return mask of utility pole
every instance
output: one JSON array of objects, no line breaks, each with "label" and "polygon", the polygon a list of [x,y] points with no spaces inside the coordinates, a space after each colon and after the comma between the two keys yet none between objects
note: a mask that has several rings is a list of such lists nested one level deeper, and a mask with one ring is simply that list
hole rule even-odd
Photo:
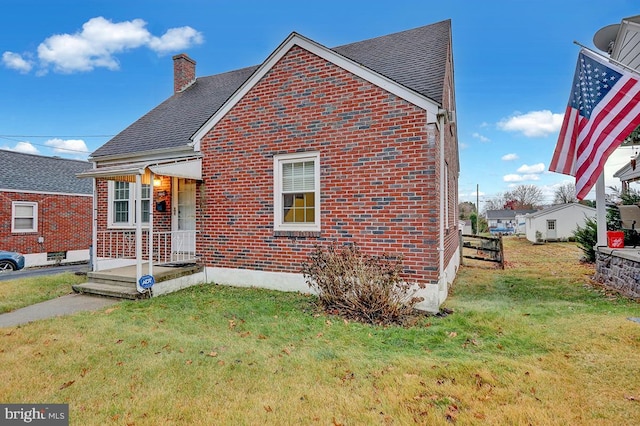
[{"label": "utility pole", "polygon": [[477,184],[476,197],[476,235],[480,234],[479,233],[479,217],[480,213],[479,208],[479,184]]}]

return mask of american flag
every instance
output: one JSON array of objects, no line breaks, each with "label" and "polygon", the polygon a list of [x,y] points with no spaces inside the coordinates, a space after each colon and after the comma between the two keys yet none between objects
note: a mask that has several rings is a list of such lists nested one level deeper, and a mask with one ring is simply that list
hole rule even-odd
[{"label": "american flag", "polygon": [[602,172],[609,156],[640,123],[640,85],[639,78],[628,71],[609,62],[604,58],[583,48],[579,54],[570,97],[553,157],[548,170],[576,177],[576,197],[581,200],[588,194]]}]

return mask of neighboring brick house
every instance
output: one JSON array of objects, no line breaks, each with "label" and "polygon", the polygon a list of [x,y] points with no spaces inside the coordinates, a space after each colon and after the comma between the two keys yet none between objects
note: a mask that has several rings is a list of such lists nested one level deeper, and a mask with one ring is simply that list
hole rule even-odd
[{"label": "neighboring brick house", "polygon": [[87,180],[79,179],[75,175],[91,166],[89,162],[0,150],[0,162],[2,171],[0,173],[0,249],[24,253],[27,267],[59,263],[88,261],[91,241],[92,182]]},{"label": "neighboring brick house", "polygon": [[[117,135],[90,156],[95,168],[81,176],[96,178],[97,198],[96,268],[114,266],[113,257],[126,257],[104,241],[132,241],[135,233],[138,264],[151,253],[157,262],[196,259],[205,266],[204,281],[289,290],[310,291],[301,274],[301,265],[316,245],[357,243],[366,253],[403,255],[404,279],[425,285],[423,309],[435,311],[446,297],[459,265],[458,190],[459,161],[455,120],[455,96],[450,20],[435,24],[330,49],[293,32],[261,65],[196,79],[195,62],[185,54],[174,56],[174,95]],[[147,243],[150,234],[154,240],[150,248]]]}]

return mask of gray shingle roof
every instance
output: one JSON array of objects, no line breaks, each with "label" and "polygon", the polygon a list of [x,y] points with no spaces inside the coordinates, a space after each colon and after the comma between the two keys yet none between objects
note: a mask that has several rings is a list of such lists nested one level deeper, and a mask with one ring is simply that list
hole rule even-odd
[{"label": "gray shingle roof", "polygon": [[6,189],[11,190],[79,194],[92,194],[92,181],[88,179],[79,179],[75,175],[92,167],[90,162],[14,152],[0,149],[0,190]]},{"label": "gray shingle roof", "polygon": [[331,49],[338,53],[360,63],[366,67],[391,79],[402,85],[415,91],[441,104],[442,99],[447,57],[447,50],[450,39],[451,20],[446,20],[434,24],[354,43]]},{"label": "gray shingle roof", "polygon": [[197,78],[195,82],[185,91],[175,94],[153,109],[95,151],[91,157],[95,157],[123,154],[159,149],[174,148],[184,146],[190,143],[190,138],[205,122],[211,115],[221,107],[224,103],[258,67],[254,66],[217,75]]},{"label": "gray shingle roof", "polygon": [[[221,74],[199,78],[185,91],[175,94],[135,122],[95,151],[92,156],[95,160],[103,156],[118,155],[186,146],[191,142],[190,138],[224,103],[251,75],[260,66],[254,66]],[[447,55],[447,50],[449,45],[451,24],[450,19],[437,23],[405,31],[337,47],[332,50],[386,77],[439,103],[442,101]]]}]

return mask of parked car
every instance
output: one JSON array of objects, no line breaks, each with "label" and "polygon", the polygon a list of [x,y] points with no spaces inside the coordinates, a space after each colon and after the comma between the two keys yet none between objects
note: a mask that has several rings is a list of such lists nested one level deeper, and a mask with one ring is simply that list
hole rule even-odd
[{"label": "parked car", "polygon": [[19,253],[0,250],[0,273],[8,271],[19,270],[24,268],[25,263],[25,259],[23,255]]}]

